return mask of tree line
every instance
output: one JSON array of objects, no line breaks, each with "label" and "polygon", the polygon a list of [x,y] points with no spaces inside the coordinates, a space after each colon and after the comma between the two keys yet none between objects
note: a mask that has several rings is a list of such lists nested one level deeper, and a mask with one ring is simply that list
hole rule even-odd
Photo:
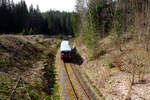
[{"label": "tree line", "polygon": [[65,12],[55,11],[51,10],[44,13],[41,13],[38,6],[35,9],[32,4],[28,10],[28,8],[25,2],[25,1],[22,0],[22,1],[16,4],[12,2],[3,2],[6,0],[1,0],[4,1],[0,3],[0,33],[3,34],[11,33],[12,34],[19,34],[17,33],[26,34],[42,34],[53,35],[64,34],[68,34],[73,35],[73,24],[71,20],[73,18],[71,18],[74,13],[75,12]]}]

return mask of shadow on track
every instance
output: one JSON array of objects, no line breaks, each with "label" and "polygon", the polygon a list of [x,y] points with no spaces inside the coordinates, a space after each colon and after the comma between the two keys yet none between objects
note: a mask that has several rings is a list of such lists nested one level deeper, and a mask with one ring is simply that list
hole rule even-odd
[{"label": "shadow on track", "polygon": [[74,48],[72,50],[71,56],[72,54],[72,59],[70,60],[64,60],[65,63],[70,63],[78,65],[81,65],[83,63],[83,59],[77,51],[77,50],[78,49]]}]

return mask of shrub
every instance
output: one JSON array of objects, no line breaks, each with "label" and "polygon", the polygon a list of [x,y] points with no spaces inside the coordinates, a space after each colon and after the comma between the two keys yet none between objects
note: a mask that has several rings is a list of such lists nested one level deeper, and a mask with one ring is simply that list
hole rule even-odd
[{"label": "shrub", "polygon": [[39,43],[39,38],[35,38],[35,41]]},{"label": "shrub", "polygon": [[44,55],[49,56],[50,55],[50,51],[44,51],[44,53],[43,51]]},{"label": "shrub", "polygon": [[38,100],[40,98],[38,94],[38,91],[36,90],[31,90],[30,89],[29,94],[32,100]]},{"label": "shrub", "polygon": [[47,41],[43,40],[39,42],[41,44],[46,46],[47,43],[48,45]]},{"label": "shrub", "polygon": [[26,32],[24,28],[20,34],[22,35],[26,35]]},{"label": "shrub", "polygon": [[33,28],[30,28],[29,33],[29,35],[33,35],[34,33],[32,29]]},{"label": "shrub", "polygon": [[109,68],[114,68],[116,66],[111,62],[108,63]]},{"label": "shrub", "polygon": [[22,40],[16,37],[15,39],[16,43],[21,44],[22,44]]}]

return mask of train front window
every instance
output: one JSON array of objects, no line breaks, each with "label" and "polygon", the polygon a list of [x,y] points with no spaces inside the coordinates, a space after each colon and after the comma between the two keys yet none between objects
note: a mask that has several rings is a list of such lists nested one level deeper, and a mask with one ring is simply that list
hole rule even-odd
[{"label": "train front window", "polygon": [[61,53],[64,55],[70,55],[70,51],[62,51]]}]

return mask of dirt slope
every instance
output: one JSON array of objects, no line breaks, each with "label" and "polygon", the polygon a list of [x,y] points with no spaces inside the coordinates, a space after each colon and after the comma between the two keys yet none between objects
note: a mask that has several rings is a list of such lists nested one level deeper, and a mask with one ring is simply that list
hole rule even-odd
[{"label": "dirt slope", "polygon": [[[0,38],[0,89],[0,100],[4,100],[8,99],[15,100],[32,100],[30,99],[38,100],[45,99],[49,100],[51,97],[50,98],[51,91],[50,89],[53,84],[54,79],[48,78],[54,73],[50,73],[47,71],[51,70],[54,71],[53,69],[53,65],[52,65],[54,62],[55,52],[59,43],[59,41],[55,38],[47,38],[43,36],[29,36],[9,35],[1,35]],[[51,82],[51,86],[47,83]]]},{"label": "dirt slope", "polygon": [[149,78],[150,76],[149,71],[150,73],[149,64],[149,56],[150,52],[145,50],[145,43],[142,41],[137,41],[135,38],[131,39],[123,44],[122,45],[122,51],[119,50],[118,47],[112,45],[113,41],[110,37],[107,37],[100,41],[101,46],[102,44],[102,48],[105,52],[104,54],[100,55],[98,59],[94,60],[89,60],[88,53],[88,49],[86,48],[84,44],[78,43],[76,45],[77,50],[83,59],[83,62],[80,67],[80,71],[81,71],[84,77],[95,91],[98,94],[103,94],[98,96],[102,96],[107,100],[124,100],[128,99],[135,100],[149,100],[150,98],[150,83]]}]

